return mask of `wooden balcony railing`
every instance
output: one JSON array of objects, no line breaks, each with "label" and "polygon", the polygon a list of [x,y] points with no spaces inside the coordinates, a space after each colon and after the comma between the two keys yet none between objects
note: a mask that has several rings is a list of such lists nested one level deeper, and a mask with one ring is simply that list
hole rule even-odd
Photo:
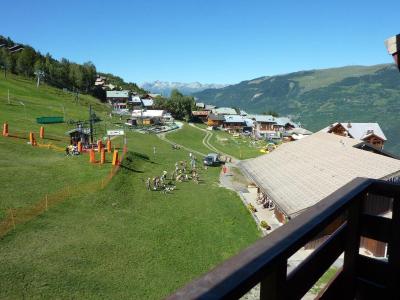
[{"label": "wooden balcony railing", "polygon": [[[299,299],[308,292],[318,280],[343,252],[344,254],[343,267],[325,289],[317,298],[322,299],[400,299],[400,223],[400,186],[395,184],[373,179],[357,178],[289,222],[258,241],[237,255],[227,260],[209,272],[168,297],[169,300],[184,299],[238,299],[260,282],[260,299]],[[344,218],[342,225],[330,235],[331,236],[288,275],[287,262],[292,255],[320,233],[339,217]],[[359,254],[360,240],[362,236],[387,243],[388,260],[379,260]],[[373,195],[375,200],[380,197],[392,198],[392,219],[377,215],[369,215],[364,212],[364,204],[369,195]]]}]

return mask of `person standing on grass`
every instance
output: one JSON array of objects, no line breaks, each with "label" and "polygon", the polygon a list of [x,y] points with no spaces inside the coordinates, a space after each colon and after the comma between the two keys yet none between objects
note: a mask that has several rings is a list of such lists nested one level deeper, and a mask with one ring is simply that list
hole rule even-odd
[{"label": "person standing on grass", "polygon": [[149,192],[151,189],[150,183],[151,181],[150,177],[149,176],[148,179],[146,181],[146,188]]}]

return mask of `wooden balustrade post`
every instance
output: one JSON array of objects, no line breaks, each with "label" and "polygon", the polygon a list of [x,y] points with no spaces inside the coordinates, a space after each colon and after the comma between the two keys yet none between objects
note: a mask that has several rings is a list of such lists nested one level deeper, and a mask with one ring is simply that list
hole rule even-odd
[{"label": "wooden balustrade post", "polygon": [[351,205],[348,210],[347,223],[347,233],[344,254],[343,272],[344,280],[346,283],[343,287],[344,291],[342,292],[347,298],[345,299],[354,299],[356,291],[356,266],[357,256],[359,255],[360,241],[360,217],[362,210],[362,205],[366,198],[366,192],[364,192],[359,195],[352,201]]},{"label": "wooden balustrade post", "polygon": [[392,222],[391,235],[390,240],[388,244],[388,254],[389,274],[389,278],[388,287],[389,295],[398,295],[399,291],[400,283],[400,237],[399,233],[400,223],[400,194],[393,198],[392,218]]},{"label": "wooden balustrade post", "polygon": [[285,287],[287,275],[287,261],[285,260],[278,263],[278,264],[271,268],[272,269],[268,275],[261,281],[260,286],[260,300],[281,300],[285,299]]}]

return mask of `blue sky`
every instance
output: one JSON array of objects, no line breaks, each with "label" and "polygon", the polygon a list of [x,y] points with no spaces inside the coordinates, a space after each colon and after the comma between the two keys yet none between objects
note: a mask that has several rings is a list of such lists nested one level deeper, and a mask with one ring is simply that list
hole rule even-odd
[{"label": "blue sky", "polygon": [[273,1],[263,0],[181,0],[110,1],[74,0],[63,1],[37,0],[13,0],[1,2],[0,34],[10,37],[16,41],[29,44],[44,53],[48,52],[58,59],[64,57],[76,62],[93,61],[100,71],[113,73],[127,80],[140,83],[153,80],[213,83],[233,83],[266,75],[273,75],[308,69],[315,69],[351,65],[368,65],[392,62],[383,45],[384,39],[400,32],[399,20],[400,0],[375,1],[309,0],[299,1],[277,0]]}]

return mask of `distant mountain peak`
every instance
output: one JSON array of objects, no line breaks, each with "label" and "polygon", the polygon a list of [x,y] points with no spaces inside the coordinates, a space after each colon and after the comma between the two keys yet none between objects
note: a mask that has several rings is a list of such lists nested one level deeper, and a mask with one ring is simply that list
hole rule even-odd
[{"label": "distant mountain peak", "polygon": [[196,92],[200,92],[207,89],[217,89],[222,88],[228,86],[228,84],[216,84],[212,83],[208,84],[204,84],[196,81],[196,82],[185,83],[181,82],[172,82],[156,80],[152,82],[143,82],[140,86],[144,89],[148,90],[153,93],[158,93],[168,97],[170,93],[173,89],[177,89],[184,94],[191,94]]}]

